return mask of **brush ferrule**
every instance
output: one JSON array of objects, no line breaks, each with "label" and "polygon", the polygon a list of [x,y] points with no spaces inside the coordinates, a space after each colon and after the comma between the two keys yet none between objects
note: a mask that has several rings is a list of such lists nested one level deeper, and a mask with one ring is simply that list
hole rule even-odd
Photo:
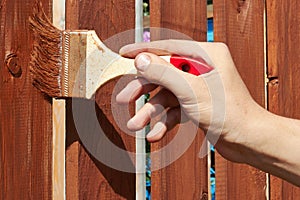
[{"label": "brush ferrule", "polygon": [[132,59],[127,59],[123,58],[106,47],[100,40],[94,31],[86,31],[82,30],[80,31],[64,31],[63,48],[63,56],[62,79],[63,97],[76,97],[89,99],[93,98],[96,91],[103,83],[117,76],[129,73],[136,73]]},{"label": "brush ferrule", "polygon": [[61,81],[62,87],[61,85],[62,91],[62,95],[67,97],[69,92],[67,91],[69,90],[68,83],[69,82],[68,75],[69,67],[68,69],[69,63],[69,59],[70,41],[70,33],[67,31],[63,31],[62,52],[63,56],[61,73],[63,75],[59,76],[61,77],[60,83]]}]

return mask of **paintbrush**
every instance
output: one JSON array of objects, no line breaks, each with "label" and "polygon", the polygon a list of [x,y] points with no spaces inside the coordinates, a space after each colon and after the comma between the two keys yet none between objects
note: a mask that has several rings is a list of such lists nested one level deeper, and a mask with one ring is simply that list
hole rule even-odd
[{"label": "paintbrush", "polygon": [[104,45],[93,30],[80,30],[76,31],[68,30],[60,30],[53,26],[45,14],[39,3],[34,9],[33,15],[29,18],[31,30],[33,30],[34,40],[33,50],[31,55],[30,70],[33,76],[33,84],[40,90],[50,96],[59,98],[72,97],[91,99],[96,91],[102,84],[111,79],[124,74],[135,73],[134,63],[133,59],[127,59],[120,56],[112,51]]},{"label": "paintbrush", "polygon": [[[53,26],[43,11],[41,4],[37,4],[34,9],[32,17],[30,17],[30,26],[33,31],[34,37],[34,45],[31,57],[30,70],[33,76],[33,84],[40,90],[50,96],[56,98],[75,97],[88,99],[92,99],[98,88],[106,82],[118,76],[126,74],[135,74],[134,60],[122,57],[105,46],[101,41],[93,30],[79,30],[75,31],[69,30],[60,30]],[[179,56],[165,57],[164,58],[178,68],[184,71],[197,75],[201,73],[209,72],[213,68],[188,58],[183,58]]]}]

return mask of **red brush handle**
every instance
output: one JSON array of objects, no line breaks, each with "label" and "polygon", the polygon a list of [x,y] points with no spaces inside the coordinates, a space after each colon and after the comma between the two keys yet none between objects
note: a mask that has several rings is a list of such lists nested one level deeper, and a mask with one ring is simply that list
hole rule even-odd
[{"label": "red brush handle", "polygon": [[170,63],[174,65],[177,68],[188,73],[198,76],[199,75],[207,73],[214,69],[210,66],[203,60],[196,60],[191,58],[183,57],[177,55],[173,55],[170,59]]}]

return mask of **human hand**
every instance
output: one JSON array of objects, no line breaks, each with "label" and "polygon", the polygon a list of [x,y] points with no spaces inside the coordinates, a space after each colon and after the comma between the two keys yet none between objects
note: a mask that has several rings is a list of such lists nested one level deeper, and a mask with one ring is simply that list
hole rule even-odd
[{"label": "human hand", "polygon": [[[159,121],[149,133],[146,138],[152,142],[157,141],[163,137],[167,131],[177,124],[189,119],[205,131],[206,137],[216,148],[221,155],[229,160],[248,164],[287,180],[300,187],[300,164],[299,160],[300,150],[299,145],[300,121],[275,115],[258,106],[252,98],[237,71],[228,49],[223,43],[199,43],[191,41],[175,40],[165,40],[146,43],[134,44],[123,47],[119,53],[126,57],[134,58],[139,77],[128,84],[117,96],[117,103],[127,103],[133,101],[143,94],[151,91],[161,85],[161,90],[145,104],[127,124],[128,128],[134,131],[143,128],[149,121],[151,117],[162,113],[166,110],[167,119]],[[156,55],[171,55],[173,54],[188,57],[204,62],[215,68],[211,72],[199,76],[195,76],[181,71]]]},{"label": "human hand", "polygon": [[[221,146],[227,146],[227,143],[233,143],[236,141],[244,141],[244,136],[240,133],[245,125],[244,121],[246,121],[255,116],[261,111],[250,95],[245,85],[241,79],[236,69],[228,49],[223,43],[200,43],[192,41],[174,40],[165,40],[146,43],[133,44],[124,47],[120,50],[120,54],[126,57],[135,58],[135,65],[138,71],[139,77],[131,82],[121,91],[117,97],[117,102],[122,103],[127,103],[135,100],[140,96],[153,90],[158,86],[162,86],[161,90],[145,104],[127,124],[128,128],[133,131],[141,129],[150,121],[151,117],[155,116],[161,113],[166,109],[167,119],[159,121],[146,137],[151,142],[157,141],[163,137],[165,133],[179,123],[186,119],[190,119],[207,133],[208,138],[212,144],[216,144],[217,140]],[[171,55],[173,54],[188,57],[205,62],[215,68],[211,72],[199,76],[195,76],[181,71],[177,69],[157,55]],[[230,149],[222,148],[224,156],[231,153],[232,149],[232,144]],[[237,158],[231,158],[233,161]]]}]

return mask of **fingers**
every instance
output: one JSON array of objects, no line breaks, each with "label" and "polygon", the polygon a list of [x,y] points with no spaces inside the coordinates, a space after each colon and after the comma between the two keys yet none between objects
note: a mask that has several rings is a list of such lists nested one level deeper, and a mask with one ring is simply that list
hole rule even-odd
[{"label": "fingers", "polygon": [[135,65],[138,71],[138,73],[150,82],[164,87],[169,90],[178,97],[179,100],[190,98],[193,93],[193,89],[191,83],[195,82],[197,77],[191,74],[182,71],[176,68],[171,64],[159,57],[153,54],[149,53],[142,53],[137,56],[135,60]]},{"label": "fingers", "polygon": [[149,102],[144,105],[136,114],[133,118],[128,121],[127,126],[129,130],[134,131],[140,130],[148,124],[152,118],[162,113],[163,113],[166,108],[170,108],[178,106],[179,104],[176,97],[169,91],[165,89],[161,89],[153,98],[151,98]]},{"label": "fingers", "polygon": [[[138,55],[138,54],[142,52],[146,52],[153,53],[159,55],[163,55],[178,54],[182,55],[182,52],[184,55],[188,55],[188,52],[190,52],[194,48],[198,46],[197,43],[189,41],[179,40],[159,40],[161,41],[156,41],[144,43],[138,43],[127,45],[121,48],[119,52],[122,56],[129,57],[134,57]],[[189,48],[189,51],[184,51],[184,50],[188,50],[186,49]]]},{"label": "fingers", "polygon": [[150,92],[158,87],[157,85],[149,83],[150,82],[145,79],[141,78],[139,78],[130,82],[116,97],[116,101],[119,103],[128,103],[136,100],[142,95]]},{"label": "fingers", "polygon": [[145,52],[153,53],[161,56],[170,55],[170,51],[169,51],[162,46],[160,48],[160,43],[159,43],[156,41],[152,42],[142,43],[138,43],[130,44],[125,46],[120,49],[119,54],[123,56],[124,57],[134,58],[135,57],[140,53]]},{"label": "fingers", "polygon": [[149,142],[155,142],[160,140],[167,132],[168,131],[175,127],[176,125],[180,123],[182,119],[180,107],[176,107],[168,110],[166,114],[164,115],[160,121],[155,124],[152,130],[148,133],[146,137]]},{"label": "fingers", "polygon": [[133,58],[142,52],[146,52],[155,54],[160,56],[177,54],[178,55],[203,60],[210,65],[214,64],[210,62],[209,52],[216,50],[215,46],[217,46],[216,43],[202,43],[193,41],[185,40],[159,40],[161,41],[156,41],[144,43],[138,43],[127,45],[121,48],[119,52],[121,56]]}]

